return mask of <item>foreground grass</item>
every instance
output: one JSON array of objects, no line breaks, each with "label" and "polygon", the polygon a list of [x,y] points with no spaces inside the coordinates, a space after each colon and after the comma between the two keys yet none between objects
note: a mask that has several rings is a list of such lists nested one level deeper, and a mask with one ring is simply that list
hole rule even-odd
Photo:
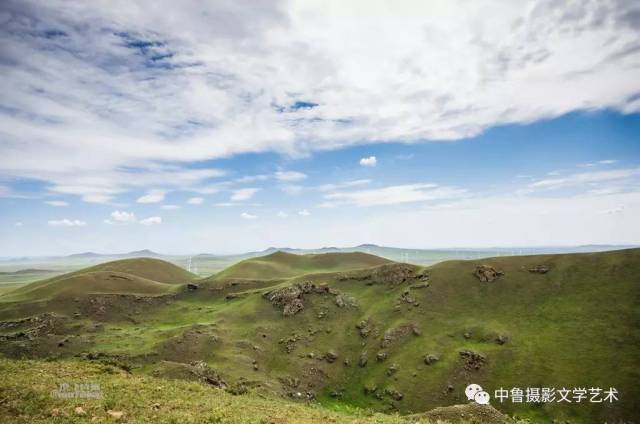
[{"label": "foreground grass", "polygon": [[[388,423],[405,423],[404,419],[397,415],[369,414],[352,408],[348,412],[327,410],[313,404],[293,403],[278,399],[265,398],[253,393],[235,396],[219,389],[195,382],[162,379],[141,375],[131,375],[104,365],[73,361],[50,362],[44,361],[0,359],[0,423],[74,423],[78,422],[185,423]],[[60,399],[51,394],[64,382],[73,388],[77,384],[99,384],[102,399]],[[78,407],[83,409],[76,412]]]}]

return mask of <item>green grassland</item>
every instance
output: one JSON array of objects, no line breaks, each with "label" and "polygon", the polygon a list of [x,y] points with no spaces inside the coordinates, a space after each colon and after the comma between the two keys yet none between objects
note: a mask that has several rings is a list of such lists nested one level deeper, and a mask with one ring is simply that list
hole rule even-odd
[{"label": "green grassland", "polygon": [[[621,398],[613,404],[533,404],[491,403],[500,411],[536,422],[556,420],[575,422],[634,422],[640,419],[637,406],[640,354],[640,249],[609,252],[503,257],[469,261],[449,261],[425,267],[394,263],[367,255],[302,256],[283,253],[249,259],[211,278],[195,280],[198,290],[188,290],[184,284],[194,277],[159,261],[138,266],[134,260],[34,283],[0,296],[0,319],[14,323],[0,328],[0,351],[9,357],[57,358],[91,357],[90,363],[108,363],[131,371],[134,378],[173,378],[176,369],[201,360],[231,385],[246,387],[253,396],[279,397],[305,403],[309,397],[324,408],[319,413],[335,414],[345,410],[408,414],[424,412],[440,406],[466,403],[464,386],[477,382],[490,392],[501,387],[616,387]],[[285,317],[282,305],[270,300],[276,292],[298,286],[315,287],[300,295],[303,309]],[[96,273],[123,273],[138,279],[98,290],[92,279]],[[53,329],[38,330],[20,318],[48,311],[56,312]],[[490,283],[479,281],[472,273],[480,263],[492,266],[505,274]],[[139,288],[141,279],[170,287],[166,290],[144,292]],[[459,353],[469,351],[484,359],[471,364]],[[530,273],[529,269],[540,264],[550,268],[547,274]],[[437,356],[437,362],[425,364],[425,355]],[[362,357],[368,358],[365,366],[358,365]],[[73,291],[63,288],[73,280]],[[47,296],[38,295],[38,290],[47,290]],[[387,359],[376,360],[379,353]]]}]

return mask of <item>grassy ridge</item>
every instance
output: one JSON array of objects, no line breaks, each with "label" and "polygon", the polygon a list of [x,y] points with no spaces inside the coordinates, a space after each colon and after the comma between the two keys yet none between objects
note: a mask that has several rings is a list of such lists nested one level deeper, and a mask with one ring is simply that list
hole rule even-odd
[{"label": "grassy ridge", "polygon": [[265,279],[288,278],[316,272],[333,272],[367,268],[384,264],[391,261],[376,256],[360,252],[348,253],[333,253],[298,255],[279,251],[266,256],[244,260],[230,267],[216,275],[216,279],[242,278],[247,279]]}]

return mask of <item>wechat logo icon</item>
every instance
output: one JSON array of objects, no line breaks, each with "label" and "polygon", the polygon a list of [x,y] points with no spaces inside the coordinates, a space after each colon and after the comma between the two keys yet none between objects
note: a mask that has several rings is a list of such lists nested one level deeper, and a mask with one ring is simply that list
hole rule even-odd
[{"label": "wechat logo icon", "polygon": [[466,394],[468,400],[473,401],[481,405],[485,405],[489,404],[490,396],[488,392],[484,391],[480,385],[476,384],[471,384],[466,387],[465,392],[465,396]]}]

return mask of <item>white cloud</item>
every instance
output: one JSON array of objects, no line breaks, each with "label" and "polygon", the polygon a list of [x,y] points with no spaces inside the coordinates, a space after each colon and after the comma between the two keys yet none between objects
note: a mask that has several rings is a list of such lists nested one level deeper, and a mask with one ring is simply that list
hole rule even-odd
[{"label": "white cloud", "polygon": [[66,219],[56,220],[49,220],[47,224],[51,226],[62,227],[85,226],[88,224],[84,221],[78,220],[76,219],[72,220],[68,219],[64,218]]},{"label": "white cloud", "polygon": [[[52,192],[77,195],[89,202],[107,203],[123,192],[167,184],[167,189],[196,187],[221,174],[219,170],[189,169],[191,162],[266,151],[295,155],[371,142],[417,142],[466,138],[495,125],[529,122],[559,116],[572,111],[611,108],[628,113],[640,112],[640,81],[637,77],[637,26],[634,2],[558,2],[549,0],[496,3],[492,1],[403,2],[391,8],[384,2],[354,1],[336,8],[317,2],[266,2],[262,3],[210,2],[206,4],[145,1],[118,4],[52,0],[45,5],[35,0],[24,0],[3,8],[3,101],[9,106],[0,112],[3,142],[0,146],[0,174],[14,178],[32,178],[50,183]],[[65,35],[42,37],[42,27],[57,29]],[[145,51],[135,46],[147,42]]]},{"label": "white cloud", "polygon": [[604,165],[614,164],[618,162],[617,160],[609,159],[605,160],[602,160],[597,163],[602,164],[606,164]]},{"label": "white cloud", "polygon": [[181,208],[181,206],[172,204],[165,204],[167,205],[162,205],[161,208],[167,210],[176,210]]},{"label": "white cloud", "polygon": [[307,175],[303,173],[295,171],[284,171],[280,170],[275,173],[275,178],[280,181],[291,182],[301,181],[307,178]]},{"label": "white cloud", "polygon": [[45,203],[51,206],[58,207],[66,207],[69,205],[68,202],[62,201],[57,201],[53,200],[55,201],[46,201]]},{"label": "white cloud", "polygon": [[527,186],[532,189],[555,189],[567,187],[572,187],[604,182],[629,179],[635,177],[640,176],[640,168],[630,168],[628,169],[621,169],[605,171],[598,171],[579,173],[565,176],[561,178],[546,179],[535,181]]},{"label": "white cloud", "polygon": [[382,187],[373,189],[328,193],[323,196],[328,201],[320,205],[323,207],[332,207],[341,204],[353,204],[359,206],[393,205],[407,203],[422,202],[445,199],[453,199],[462,197],[466,194],[466,190],[448,187],[444,187],[428,183],[423,183],[419,184],[412,184]]},{"label": "white cloud", "polygon": [[159,190],[152,190],[147,193],[147,194],[142,196],[137,199],[137,203],[157,203],[162,202],[165,198],[165,191]]},{"label": "white cloud", "polygon": [[311,214],[309,210],[305,209],[298,211],[298,215],[303,216],[310,216]]},{"label": "white cloud", "polygon": [[371,167],[375,167],[377,164],[377,160],[375,156],[368,156],[370,157],[361,158],[359,162],[361,166]]},{"label": "white cloud", "polygon": [[23,223],[21,222],[17,222],[13,225],[17,227],[22,227],[23,225]]},{"label": "white cloud", "polygon": [[110,215],[111,219],[104,220],[105,223],[110,224],[127,224],[136,222],[137,219],[134,213],[125,211],[115,210]]},{"label": "white cloud", "polygon": [[162,218],[158,216],[153,216],[140,220],[139,223],[147,226],[161,224],[162,222]]},{"label": "white cloud", "polygon": [[238,183],[248,183],[258,181],[264,181],[268,179],[270,177],[267,175],[260,174],[258,175],[254,175],[244,176],[236,179],[235,182]]},{"label": "white cloud", "polygon": [[200,197],[192,197],[187,200],[187,204],[194,205],[200,205],[204,203],[204,198]]},{"label": "white cloud", "polygon": [[326,191],[331,191],[358,186],[367,185],[371,183],[371,179],[360,179],[356,180],[349,181],[333,184],[325,184],[318,187],[318,190],[325,192]]},{"label": "white cloud", "polygon": [[243,188],[241,189],[235,190],[232,195],[230,200],[233,201],[245,201],[250,199],[261,189],[257,188]]},{"label": "white cloud", "polygon": [[239,215],[244,219],[252,220],[257,218],[257,216],[246,212],[243,212]]},{"label": "white cloud", "polygon": [[231,207],[235,205],[235,203],[229,202],[218,202],[220,203],[216,203],[215,206],[222,207]]},{"label": "white cloud", "polygon": [[285,218],[289,216],[286,212],[282,211],[279,211],[277,214],[278,217],[281,218]]}]

